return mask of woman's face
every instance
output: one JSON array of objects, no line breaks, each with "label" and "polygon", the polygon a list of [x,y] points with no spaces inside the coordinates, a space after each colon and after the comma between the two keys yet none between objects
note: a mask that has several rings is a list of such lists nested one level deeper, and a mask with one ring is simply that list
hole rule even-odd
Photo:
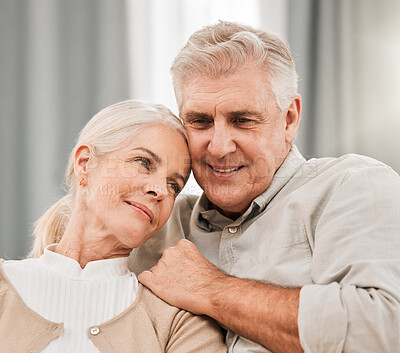
[{"label": "woman's face", "polygon": [[171,213],[176,197],[185,184],[190,168],[190,162],[188,148],[183,136],[178,132],[162,125],[155,125],[140,130],[134,134],[128,143],[117,151],[110,153],[105,157],[87,162],[87,169],[86,204],[92,228],[102,234],[110,237],[110,241],[116,242],[116,247],[135,248],[142,244],[164,225]]}]

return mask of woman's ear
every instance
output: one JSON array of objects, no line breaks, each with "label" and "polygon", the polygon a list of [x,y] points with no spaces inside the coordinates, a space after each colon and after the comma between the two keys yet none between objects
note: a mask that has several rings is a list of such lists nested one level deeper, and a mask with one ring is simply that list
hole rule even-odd
[{"label": "woman's ear", "polygon": [[87,180],[88,164],[91,156],[91,146],[87,144],[83,144],[78,147],[75,153],[74,158],[74,167],[75,175],[77,179],[77,181],[81,186],[83,183],[84,180],[86,186]]},{"label": "woman's ear", "polygon": [[301,99],[300,95],[296,94],[294,97],[292,102],[290,106],[287,111],[285,118],[286,122],[285,141],[286,143],[290,143],[295,139],[299,126],[301,115]]}]

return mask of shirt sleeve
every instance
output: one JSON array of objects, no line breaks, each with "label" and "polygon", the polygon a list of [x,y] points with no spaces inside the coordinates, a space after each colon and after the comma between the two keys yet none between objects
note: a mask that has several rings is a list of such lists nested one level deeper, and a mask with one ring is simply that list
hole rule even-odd
[{"label": "shirt sleeve", "polygon": [[227,348],[224,342],[221,329],[214,320],[204,316],[197,316],[181,309],[175,317],[171,328],[170,335],[167,346],[165,350],[166,353],[227,353]]},{"label": "shirt sleeve", "polygon": [[315,233],[311,272],[313,284],[304,286],[301,290],[298,321],[300,339],[304,352],[319,352],[323,353],[336,352],[400,352],[400,178],[394,171],[385,166],[369,166],[347,173],[336,185],[326,205],[321,205],[321,212]]}]

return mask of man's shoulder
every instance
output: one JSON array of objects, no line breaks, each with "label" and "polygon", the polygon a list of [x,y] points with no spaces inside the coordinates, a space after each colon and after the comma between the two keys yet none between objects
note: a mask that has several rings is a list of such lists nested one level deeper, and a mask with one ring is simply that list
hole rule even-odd
[{"label": "man's shoulder", "polygon": [[367,173],[373,170],[381,170],[388,174],[392,174],[398,176],[396,172],[389,166],[382,162],[367,156],[351,153],[353,154],[348,154],[335,158],[332,157],[316,158],[309,159],[304,165],[301,172],[306,174],[311,177],[326,177],[330,176],[335,178],[341,175],[350,175],[356,173]]},{"label": "man's shoulder", "polygon": [[331,164],[340,165],[345,165],[352,166],[355,168],[360,168],[373,166],[382,167],[386,167],[390,168],[389,166],[382,162],[376,159],[367,156],[354,153],[350,153],[337,157],[333,157],[315,158],[307,161],[307,163],[313,160],[315,160],[323,165],[333,165]]},{"label": "man's shoulder", "polygon": [[184,194],[180,194],[177,198],[175,202],[174,210],[176,210],[180,212],[185,212],[192,211],[199,197],[198,195]]},{"label": "man's shoulder", "polygon": [[177,223],[187,225],[190,221],[191,216],[196,203],[200,197],[196,195],[192,195],[187,194],[183,195],[179,195],[176,200],[174,207],[169,220],[166,225],[167,228],[173,224]]},{"label": "man's shoulder", "polygon": [[[275,197],[274,204],[288,195],[299,195],[299,193],[304,193],[315,198],[326,198],[334,192],[340,190],[342,186],[346,186],[351,190],[365,190],[361,188],[373,188],[373,192],[381,192],[381,189],[389,186],[398,190],[400,183],[400,179],[398,174],[391,168],[387,165],[373,158],[357,154],[347,154],[339,157],[312,158],[306,161],[296,172],[287,183],[279,192],[279,197]],[[308,198],[304,198],[304,202],[308,202]],[[387,185],[380,185],[383,183]]]}]

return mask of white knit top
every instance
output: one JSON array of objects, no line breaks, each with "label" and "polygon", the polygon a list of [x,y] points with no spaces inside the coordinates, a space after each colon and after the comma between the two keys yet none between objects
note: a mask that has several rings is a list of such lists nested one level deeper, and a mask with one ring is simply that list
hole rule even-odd
[{"label": "white knit top", "polygon": [[43,255],[39,258],[16,261],[5,261],[4,266],[5,273],[17,290],[23,300],[28,306],[46,319],[55,322],[64,323],[64,329],[60,336],[49,344],[42,352],[69,353],[73,352],[98,353],[99,351],[88,337],[88,328],[103,323],[119,314],[130,306],[136,298],[138,290],[138,282],[136,276],[127,269],[127,257],[89,262],[83,270],[77,261],[53,252],[54,244],[47,247]]}]

